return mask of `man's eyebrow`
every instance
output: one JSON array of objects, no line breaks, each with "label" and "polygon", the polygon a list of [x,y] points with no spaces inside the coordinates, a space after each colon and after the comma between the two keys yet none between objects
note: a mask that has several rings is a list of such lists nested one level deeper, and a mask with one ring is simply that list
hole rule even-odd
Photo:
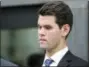
[{"label": "man's eyebrow", "polygon": [[46,24],[47,25],[43,25],[37,24],[38,27],[42,26],[43,27],[51,27],[53,26]]},{"label": "man's eyebrow", "polygon": [[50,26],[51,28],[51,25],[43,25],[46,26]]},{"label": "man's eyebrow", "polygon": [[45,27],[46,26],[50,26],[51,28],[51,25],[41,25],[37,24],[37,26],[44,26]]}]

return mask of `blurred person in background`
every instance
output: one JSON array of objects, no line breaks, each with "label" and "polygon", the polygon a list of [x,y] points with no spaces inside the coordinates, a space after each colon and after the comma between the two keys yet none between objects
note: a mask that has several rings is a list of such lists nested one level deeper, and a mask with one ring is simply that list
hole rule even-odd
[{"label": "blurred person in background", "polygon": [[17,67],[19,66],[15,64],[10,61],[6,60],[2,58],[0,58],[0,67]]},{"label": "blurred person in background", "polygon": [[42,54],[33,54],[33,55],[29,57],[28,62],[27,62],[30,67],[40,67],[44,66],[47,67],[45,66],[49,67],[53,66],[60,67],[74,67],[72,66],[76,67],[80,66],[81,67],[87,67],[88,65],[88,63],[84,60],[72,54],[68,47],[67,41],[66,41],[69,34],[72,29],[73,21],[73,15],[71,10],[69,6],[62,1],[54,1],[47,3],[42,6],[38,12],[38,32],[40,47],[41,48],[45,50],[45,53],[41,55]]}]

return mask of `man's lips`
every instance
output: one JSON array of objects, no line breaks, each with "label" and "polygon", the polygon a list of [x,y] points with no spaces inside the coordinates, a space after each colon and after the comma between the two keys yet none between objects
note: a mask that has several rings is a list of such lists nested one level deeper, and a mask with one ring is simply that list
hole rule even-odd
[{"label": "man's lips", "polygon": [[40,41],[46,41],[46,39],[40,39]]},{"label": "man's lips", "polygon": [[40,43],[41,45],[45,45],[45,44],[47,40],[45,39],[40,39]]}]

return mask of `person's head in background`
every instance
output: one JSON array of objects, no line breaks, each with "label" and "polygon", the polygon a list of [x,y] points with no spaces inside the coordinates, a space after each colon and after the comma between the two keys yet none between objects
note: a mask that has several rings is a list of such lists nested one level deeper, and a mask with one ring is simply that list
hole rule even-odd
[{"label": "person's head in background", "polygon": [[67,46],[66,41],[67,38],[72,28],[73,20],[73,15],[71,10],[68,5],[61,1],[54,1],[47,3],[42,6],[38,12],[38,34],[40,42],[40,47],[46,50],[46,53],[50,54],[48,55],[50,56],[54,54],[56,52],[66,47]]}]

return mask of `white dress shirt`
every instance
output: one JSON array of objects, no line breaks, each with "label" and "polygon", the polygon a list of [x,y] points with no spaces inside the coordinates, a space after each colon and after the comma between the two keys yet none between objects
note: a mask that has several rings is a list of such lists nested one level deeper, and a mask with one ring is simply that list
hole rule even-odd
[{"label": "white dress shirt", "polygon": [[[51,65],[50,63],[50,66],[57,66],[60,61],[67,52],[68,51],[68,47],[65,47],[65,48],[57,52],[52,56],[50,58],[54,61]],[[44,60],[44,61],[42,66],[46,66],[45,65],[44,63],[46,59],[50,59],[49,58],[46,54]]]}]

